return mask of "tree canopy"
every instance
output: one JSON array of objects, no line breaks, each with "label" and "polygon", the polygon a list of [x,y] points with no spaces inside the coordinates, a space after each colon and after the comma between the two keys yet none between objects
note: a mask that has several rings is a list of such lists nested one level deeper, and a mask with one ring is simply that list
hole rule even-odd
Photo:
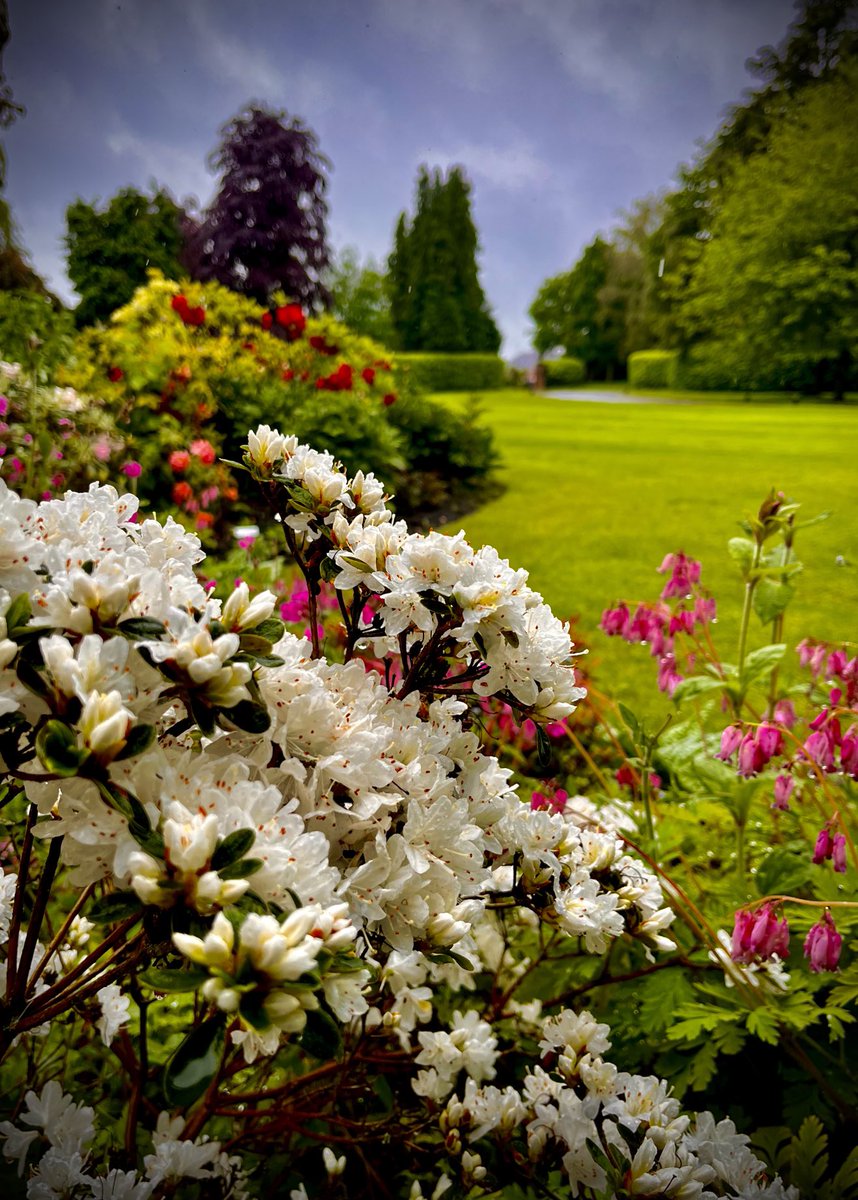
[{"label": "tree canopy", "polygon": [[326,307],[331,299],[323,277],[330,261],[326,238],[328,161],[319,153],[316,135],[297,118],[287,122],[286,114],[252,106],[223,126],[221,143],[210,162],[221,175],[218,193],[198,225],[189,231],[188,260],[192,275],[203,282],[213,280],[266,304],[277,290],[311,309]]},{"label": "tree canopy", "polygon": [[382,268],[371,256],[362,264],[356,247],[346,247],[335,258],[327,280],[332,299],[331,306],[332,315],[356,332],[388,346],[392,346],[393,334],[387,278]]},{"label": "tree canopy", "polygon": [[388,285],[394,331],[399,348],[411,351],[470,352],[497,352],[501,339],[478,278],[477,256],[479,248],[477,231],[471,214],[470,185],[459,166],[451,169],[445,179],[439,170],[431,172],[424,165],[418,174],[415,213],[410,223],[405,212],[399,216],[388,266]]},{"label": "tree canopy", "polygon": [[184,211],[163,188],[154,186],[151,196],[130,187],[121,190],[102,207],[77,200],[68,207],[66,214],[67,229],[66,238],[68,275],[81,298],[75,313],[77,324],[84,326],[106,320],[112,312],[129,301],[137,287],[146,283],[148,270],[157,269],[169,278],[178,279],[184,272],[181,260],[183,243],[182,226]]}]

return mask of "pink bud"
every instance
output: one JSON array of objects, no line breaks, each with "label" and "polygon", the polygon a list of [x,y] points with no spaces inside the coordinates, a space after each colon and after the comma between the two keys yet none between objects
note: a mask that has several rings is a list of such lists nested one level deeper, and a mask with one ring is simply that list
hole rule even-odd
[{"label": "pink bud", "polygon": [[764,766],[770,759],[781,752],[782,746],[782,733],[776,726],[764,724],[758,727],[755,739],[757,744],[761,761],[760,765]]},{"label": "pink bud", "polygon": [[732,725],[725,728],[722,733],[721,739],[720,748],[715,756],[726,761],[730,760],[742,741],[744,736],[742,727],[737,725]]},{"label": "pink bud", "polygon": [[843,938],[837,931],[830,913],[827,909],[822,921],[812,926],[804,943],[803,950],[813,972],[834,971],[838,966]]},{"label": "pink bud", "polygon": [[775,780],[774,787],[774,800],[773,807],[782,810],[787,810],[789,807],[789,799],[796,783],[792,777],[784,775],[778,775]]},{"label": "pink bud", "polygon": [[139,477],[142,471],[142,467],[139,462],[132,460],[124,464],[121,469],[122,473],[129,478],[135,478]]},{"label": "pink bud", "polygon": [[833,850],[833,842],[830,831],[826,824],[818,833],[812,858],[814,864],[819,865],[831,858]]},{"label": "pink bud", "polygon": [[838,833],[833,837],[832,860],[834,871],[840,873],[845,873],[847,869],[846,848],[846,836],[842,833]]}]

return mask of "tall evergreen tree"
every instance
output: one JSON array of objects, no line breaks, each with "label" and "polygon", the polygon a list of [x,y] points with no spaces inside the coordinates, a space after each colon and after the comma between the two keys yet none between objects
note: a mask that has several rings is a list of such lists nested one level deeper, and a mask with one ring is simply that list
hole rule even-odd
[{"label": "tall evergreen tree", "polygon": [[392,318],[401,349],[447,352],[496,352],[501,342],[479,281],[477,263],[478,239],[470,208],[470,187],[460,167],[453,168],[445,179],[438,169],[431,173],[424,165],[418,174],[414,219],[409,223],[405,214],[400,215],[388,264]]}]

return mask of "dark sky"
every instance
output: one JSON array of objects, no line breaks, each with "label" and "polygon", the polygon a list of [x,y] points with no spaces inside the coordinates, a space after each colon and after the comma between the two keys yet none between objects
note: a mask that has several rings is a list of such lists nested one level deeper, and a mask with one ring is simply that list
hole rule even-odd
[{"label": "dark sky", "polygon": [[794,14],[792,0],[202,0],[10,0],[12,39],[5,56],[6,76],[27,114],[7,131],[8,194],[21,236],[35,266],[64,297],[71,298],[61,246],[65,206],[76,197],[105,199],[123,185],[147,186],[154,178],[178,196],[209,200],[214,181],[205,164],[223,123],[252,99],[299,116],[314,129],[333,167],[330,188],[330,238],[335,247],[354,244],[364,254],[386,257],[398,211],[410,205],[417,166],[463,163],[474,185],[474,210],[482,241],[482,281],[504,335],[504,354],[516,354],[530,343],[527,309],[544,277],[569,267],[586,244],[637,198],[666,186],[751,80],[743,63],[761,44],[779,42]]}]

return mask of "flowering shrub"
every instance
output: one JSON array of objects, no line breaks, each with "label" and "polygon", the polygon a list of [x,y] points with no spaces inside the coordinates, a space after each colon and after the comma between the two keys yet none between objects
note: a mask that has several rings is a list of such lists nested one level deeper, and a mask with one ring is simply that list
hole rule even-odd
[{"label": "flowering shrub", "polygon": [[0,361],[0,470],[8,484],[29,499],[48,499],[69,489],[86,488],[90,482],[117,478],[123,473],[130,478],[136,465],[129,455],[123,439],[117,436],[112,416],[101,399],[80,396],[74,389],[47,386],[25,373],[20,364]]},{"label": "flowering shrub", "polygon": [[[218,546],[226,544],[225,508],[234,505],[236,481],[217,459],[235,459],[246,429],[268,414],[285,421],[304,439],[322,442],[332,453],[359,457],[365,466],[396,482],[413,468],[418,472],[434,471],[443,498],[464,484],[474,488],[485,479],[492,464],[490,434],[472,435],[473,419],[449,414],[428,399],[412,397],[385,350],[326,317],[306,317],[298,305],[283,303],[269,310],[215,283],[174,283],[153,272],[149,285],[138,290],[130,303],[115,313],[106,329],[89,329],[80,335],[67,377],[81,391],[105,395],[115,407],[119,427],[141,465],[140,494],[156,511],[163,512],[165,497],[171,497],[175,515],[197,532],[213,529]],[[450,426],[470,452],[462,463],[448,461]],[[193,443],[212,446],[211,465],[191,451]],[[412,410],[418,402],[424,417],[395,415],[404,401]],[[188,454],[191,475],[175,470]],[[425,464],[427,441],[433,450],[431,467]],[[419,488],[405,496],[419,502]],[[244,503],[256,503],[255,494],[247,493]]]},{"label": "flowering shrub", "polygon": [[[610,1030],[588,1012],[526,994],[545,970],[619,952],[654,967],[677,953],[670,909],[648,861],[629,851],[624,814],[555,791],[549,804],[524,803],[470,726],[483,698],[493,697],[535,727],[566,720],[583,697],[571,664],[570,634],[527,583],[527,574],[463,537],[411,534],[386,506],[383,486],[370,474],[349,475],[333,457],[263,425],[248,437],[243,465],[273,511],[304,579],[310,641],[284,632],[273,593],[238,584],[223,603],[207,595],[193,569],[201,563],[199,540],[172,521],[136,520],[137,500],[105,486],[34,505],[0,485],[3,804],[10,832],[0,906],[4,947],[0,1047],[8,1119],[0,1123],[0,1143],[32,1196],[129,1197],[369,1194],[428,1195],[534,1194],[790,1197],[729,1120],[685,1115],[663,1079],[619,1070],[608,1057]],[[318,616],[323,579],[333,586],[342,625],[343,662],[322,658]],[[366,667],[357,652],[369,642],[376,662]]]}]

